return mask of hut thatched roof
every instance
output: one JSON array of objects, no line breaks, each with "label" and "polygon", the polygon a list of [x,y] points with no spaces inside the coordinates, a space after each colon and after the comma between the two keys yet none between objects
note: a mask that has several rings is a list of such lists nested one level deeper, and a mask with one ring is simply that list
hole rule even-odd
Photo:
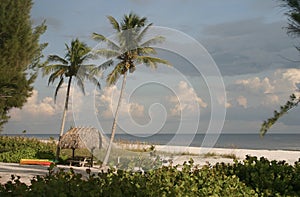
[{"label": "hut thatched roof", "polygon": [[66,149],[70,149],[87,148],[91,150],[92,149],[100,149],[102,145],[102,139],[100,131],[94,128],[88,128],[81,127],[77,128],[73,128],[68,131],[63,135],[59,145],[60,145],[61,148]]}]

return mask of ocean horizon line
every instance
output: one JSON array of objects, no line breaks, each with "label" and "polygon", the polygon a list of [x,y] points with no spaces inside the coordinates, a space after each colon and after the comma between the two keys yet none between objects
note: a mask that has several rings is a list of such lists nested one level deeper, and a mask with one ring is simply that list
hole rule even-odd
[{"label": "ocean horizon line", "polygon": [[[245,134],[247,133],[239,134],[230,134],[222,133],[217,136],[213,134],[168,134],[166,133],[153,135],[144,137],[127,134],[121,133],[123,134],[116,134],[115,141],[123,141],[131,143],[137,142],[138,143],[142,143],[158,145],[174,145],[196,147],[211,146],[217,148],[226,148],[249,149],[256,149],[279,150],[289,150],[300,151],[300,134],[278,134],[270,133],[266,135],[262,138],[259,134]],[[13,136],[28,137],[32,137],[40,139],[58,139],[59,134],[0,134],[0,136]],[[205,136],[212,136],[214,140],[203,143],[205,139]],[[104,135],[109,138],[111,135]]]}]

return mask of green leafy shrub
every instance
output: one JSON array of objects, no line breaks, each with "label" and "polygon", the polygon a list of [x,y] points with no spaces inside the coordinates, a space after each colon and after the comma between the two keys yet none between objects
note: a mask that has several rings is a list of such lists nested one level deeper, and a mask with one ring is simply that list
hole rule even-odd
[{"label": "green leafy shrub", "polygon": [[224,173],[218,171],[214,168],[206,167],[200,169],[193,165],[193,161],[184,164],[181,170],[176,167],[164,167],[154,170],[147,171],[146,173],[139,173],[127,171],[111,169],[106,172],[99,173],[98,175],[87,174],[87,178],[79,174],[74,173],[72,169],[67,172],[61,170],[55,173],[51,167],[48,175],[44,177],[38,176],[31,180],[31,186],[25,186],[19,182],[19,179],[17,178],[4,185],[0,186],[1,197],[7,195],[14,196],[138,196],[213,196],[256,196],[255,191],[247,187],[244,183],[240,182],[237,176],[228,176]]},{"label": "green leafy shrub", "polygon": [[35,158],[36,152],[37,151],[29,147],[28,148],[20,149],[21,150],[8,151],[0,154],[0,161],[9,163],[18,162],[23,158],[27,158],[30,159]]},{"label": "green leafy shrub", "polygon": [[216,169],[223,172],[228,175],[234,175],[238,176],[240,180],[253,189],[261,196],[300,196],[300,163],[296,162],[294,166],[290,165],[284,161],[270,161],[263,157],[259,158],[255,157],[246,156],[246,159],[242,162],[236,162],[232,165],[222,163],[215,166]]},{"label": "green leafy shrub", "polygon": [[239,181],[238,177],[234,176],[227,176],[222,172],[208,166],[204,166],[203,168],[199,168],[193,164],[193,159],[183,165],[183,169],[179,170],[175,167],[163,167],[159,169],[155,170],[149,172],[149,177],[146,182],[146,188],[151,189],[144,195],[151,194],[147,196],[255,196],[255,192]]},{"label": "green leafy shrub", "polygon": [[144,173],[112,169],[107,172],[102,172],[95,175],[90,173],[89,169],[85,175],[77,174],[71,169],[65,172],[64,170],[54,171],[53,165],[50,167],[48,176],[38,176],[32,179],[30,187],[20,182],[20,177],[13,176],[12,180],[3,185],[0,185],[0,196],[137,196],[207,196],[291,196],[300,196],[300,179],[299,175],[300,171],[300,161],[296,162],[294,166],[290,165],[283,161],[269,161],[264,158],[248,157],[242,162],[237,162],[230,164],[219,163],[213,166],[207,166],[201,167],[194,165],[193,160],[187,162],[182,166],[166,166],[156,169],[149,170]]},{"label": "green leafy shrub", "polygon": [[19,163],[21,158],[32,159],[34,158],[39,159],[51,159],[55,158],[55,153],[54,155],[55,147],[55,142],[50,143],[46,143],[42,142],[37,139],[34,138],[16,137],[0,136],[0,162],[10,162]]}]

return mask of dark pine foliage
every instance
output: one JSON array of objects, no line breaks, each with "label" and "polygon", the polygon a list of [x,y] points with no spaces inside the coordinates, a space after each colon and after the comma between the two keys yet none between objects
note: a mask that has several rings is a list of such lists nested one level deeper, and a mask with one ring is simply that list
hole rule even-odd
[{"label": "dark pine foliage", "polygon": [[14,107],[21,108],[31,94],[33,89],[32,85],[36,77],[36,69],[42,55],[41,52],[43,48],[45,48],[46,44],[39,44],[39,37],[46,30],[46,26],[42,24],[34,28],[32,27],[32,23],[30,19],[30,13],[32,5],[32,0],[1,0],[0,3],[0,76],[0,131],[2,125],[9,120],[8,111]]}]

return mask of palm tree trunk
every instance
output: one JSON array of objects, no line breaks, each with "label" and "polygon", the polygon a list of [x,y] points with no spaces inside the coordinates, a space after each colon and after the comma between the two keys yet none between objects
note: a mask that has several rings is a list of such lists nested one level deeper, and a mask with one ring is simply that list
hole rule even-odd
[{"label": "palm tree trunk", "polygon": [[102,164],[102,166],[107,166],[108,161],[111,151],[112,145],[114,140],[116,129],[118,116],[120,105],[121,107],[121,102],[123,94],[123,92],[125,88],[127,73],[128,72],[125,72],[123,78],[122,85],[118,102],[116,109],[115,115],[112,127],[112,131],[110,140],[106,153],[104,160]]},{"label": "palm tree trunk", "polygon": [[58,161],[60,154],[60,143],[62,136],[64,132],[64,131],[66,116],[68,109],[68,104],[70,92],[71,83],[72,79],[72,76],[70,76],[68,83],[68,85],[67,90],[65,103],[63,115],[61,125],[60,133],[57,146],[56,153],[56,160]]}]

